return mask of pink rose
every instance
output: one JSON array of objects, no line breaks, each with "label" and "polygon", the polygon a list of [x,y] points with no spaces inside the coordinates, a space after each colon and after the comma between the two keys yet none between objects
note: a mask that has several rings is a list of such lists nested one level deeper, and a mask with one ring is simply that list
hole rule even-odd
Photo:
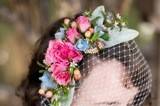
[{"label": "pink rose", "polygon": [[66,32],[67,37],[70,42],[74,43],[76,39],[78,39],[80,35],[77,31],[77,29],[75,28],[69,28]]},{"label": "pink rose", "polygon": [[55,63],[55,59],[54,55],[56,50],[57,49],[61,47],[61,43],[62,45],[63,43],[59,41],[60,42],[55,42],[54,40],[50,40],[49,43],[47,50],[45,54],[45,62],[50,65],[54,63]]},{"label": "pink rose", "polygon": [[55,45],[55,41],[54,40],[50,40],[49,43],[47,50],[45,54],[45,63],[49,65],[53,64],[55,60],[54,56],[53,55],[55,51],[54,51],[57,47],[57,50],[59,45],[61,45],[57,43],[62,43],[60,42],[56,43],[56,45]]},{"label": "pink rose", "polygon": [[63,69],[64,67],[60,65],[56,65],[55,67],[54,65],[54,69],[52,75],[52,76],[59,85],[63,85],[64,86],[68,85],[71,80],[71,76],[69,72],[70,71],[64,71]]},{"label": "pink rose", "polygon": [[53,73],[55,71],[66,71],[68,69],[69,65],[65,65],[62,63],[63,64],[59,63],[54,63],[56,64],[52,64],[50,68],[51,68],[51,72]]},{"label": "pink rose", "polygon": [[50,65],[54,63],[59,63],[65,65],[66,67],[69,63],[70,62],[75,61],[73,62],[78,62],[82,60],[83,56],[79,51],[75,49],[74,45],[72,45],[72,44],[68,42],[64,42],[59,40],[51,40],[50,42],[49,40],[49,45],[46,52],[45,57],[45,59],[46,63]]},{"label": "pink rose", "polygon": [[69,61],[73,61],[77,63],[78,62],[82,60],[83,56],[81,53],[82,52],[80,52],[76,49],[75,49],[74,45],[68,42],[65,42],[65,46],[66,44],[65,48],[69,50],[67,50],[68,52],[67,53],[68,59]]},{"label": "pink rose", "polygon": [[79,16],[76,21],[80,30],[82,31],[80,32],[85,32],[91,25],[90,21],[89,21],[88,17],[84,16]]}]

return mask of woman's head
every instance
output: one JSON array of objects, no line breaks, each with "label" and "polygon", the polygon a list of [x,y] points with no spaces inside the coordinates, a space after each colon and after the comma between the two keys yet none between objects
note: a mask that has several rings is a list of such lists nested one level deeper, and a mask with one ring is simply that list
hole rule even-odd
[{"label": "woman's head", "polygon": [[[93,96],[93,99],[89,97],[90,102],[95,101],[95,106],[102,103],[107,102],[110,105],[117,103],[120,104],[117,106],[124,106],[130,104],[136,106],[141,104],[148,95],[150,91],[150,83],[151,85],[150,76],[150,71],[148,66],[143,56],[139,50],[134,40],[122,42],[111,47],[108,47],[102,50],[95,54],[90,55],[83,53],[83,59],[78,65],[82,75],[82,79],[80,81],[76,81],[76,87],[77,89],[75,93],[76,97],[75,103],[78,103],[84,100],[85,102],[89,98],[83,99],[89,96]],[[38,91],[41,86],[41,82],[39,79],[43,74],[38,71],[44,68],[40,66],[36,63],[38,62],[43,63],[47,50],[48,50],[49,42],[56,39],[56,33],[62,26],[63,22],[65,18],[63,18],[53,23],[40,39],[37,43],[36,49],[31,61],[29,68],[29,72],[27,76],[20,86],[19,89],[20,93],[19,94],[24,101],[24,105],[29,106],[42,106],[42,99],[38,92]],[[100,98],[95,100],[94,99],[95,95],[92,93],[94,93]],[[70,37],[69,39],[72,43],[76,41]],[[81,14],[74,16],[76,17],[72,19],[77,19]],[[92,27],[88,24],[83,26],[86,27]],[[82,32],[85,28],[79,28]],[[82,95],[78,97],[78,92]],[[69,21],[72,21],[71,17]],[[95,37],[91,40],[95,40]],[[70,33],[69,31],[65,33]],[[80,37],[77,36],[76,39]],[[81,45],[77,47],[80,48]],[[92,83],[94,85],[89,85]],[[74,100],[72,104],[74,105]],[[81,104],[76,104],[77,106]],[[97,36],[96,34],[93,36]],[[107,39],[106,37],[103,39]],[[121,97],[125,97],[125,99]],[[85,17],[80,17],[83,18]]]},{"label": "woman's head", "polygon": [[[90,56],[87,55],[82,62],[80,66],[80,70],[82,71],[82,75],[84,78],[79,82],[81,86],[79,91],[83,93],[77,94],[85,98],[79,100],[78,99],[80,98],[76,98],[75,102],[79,104],[85,102],[91,103],[95,103],[92,101],[97,101],[95,100],[90,98],[92,102],[87,99],[86,98],[92,96],[93,96],[93,98],[98,96],[94,96],[93,91],[96,95],[99,94],[103,99],[103,96],[108,103],[107,99],[110,99],[109,104],[111,101],[115,101],[117,100],[120,104],[117,106],[127,106],[125,105],[121,105],[126,103],[131,104],[134,106],[138,106],[144,102],[145,98],[149,95],[151,87],[151,75],[150,70],[143,56],[135,42],[136,41],[130,41],[128,42],[122,43],[112,47],[111,48],[107,48],[101,51],[97,54]],[[88,91],[88,95],[87,97],[87,93]],[[85,85],[90,85],[88,86]]]},{"label": "woman's head", "polygon": [[[135,87],[131,81],[130,76],[125,72],[126,70],[123,64],[119,61],[115,59],[109,59],[105,61],[99,60],[96,58],[95,57],[94,61],[99,61],[93,67],[87,78],[85,78],[78,91],[78,95],[75,99],[73,105],[74,106],[81,106],[79,105],[85,106],[83,105],[92,106],[110,106],[108,105],[117,106],[127,106],[133,102],[135,96],[138,92],[138,87]],[[122,97],[123,95],[123,99]]]}]

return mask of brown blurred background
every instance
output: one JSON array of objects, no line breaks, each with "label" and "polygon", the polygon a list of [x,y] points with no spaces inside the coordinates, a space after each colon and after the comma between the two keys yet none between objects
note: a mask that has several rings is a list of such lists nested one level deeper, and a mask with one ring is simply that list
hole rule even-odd
[{"label": "brown blurred background", "polygon": [[106,8],[115,12],[117,12],[124,16],[128,21],[129,27],[134,28],[140,31],[140,35],[138,39],[136,39],[141,49],[149,63],[152,69],[153,77],[153,87],[151,96],[146,100],[145,106],[160,106],[160,77],[159,79],[160,73],[160,0],[0,0],[0,106],[21,106],[21,100],[15,96],[15,88],[26,75],[28,66],[33,50],[34,45],[36,41],[41,35],[41,34],[49,24],[59,18],[66,16],[74,15],[76,13],[85,10],[92,9],[99,5],[105,5]]}]

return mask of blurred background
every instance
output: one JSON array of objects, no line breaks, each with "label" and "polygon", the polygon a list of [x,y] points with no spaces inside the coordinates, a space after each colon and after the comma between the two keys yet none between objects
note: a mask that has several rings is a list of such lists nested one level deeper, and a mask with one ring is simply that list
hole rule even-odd
[{"label": "blurred background", "polygon": [[137,42],[149,63],[151,67],[153,76],[153,86],[152,93],[146,101],[144,106],[160,106],[160,45],[160,0],[0,0],[0,106],[21,106],[21,100],[15,96],[15,89],[20,83],[22,79],[26,76],[28,69],[28,65],[30,61],[34,46],[35,43],[47,27],[49,25],[56,20],[64,16],[68,16],[73,15],[81,11],[92,9],[99,5],[105,5],[106,9],[113,11],[122,15],[127,19],[129,27],[139,30],[140,34],[139,38],[136,39]]}]

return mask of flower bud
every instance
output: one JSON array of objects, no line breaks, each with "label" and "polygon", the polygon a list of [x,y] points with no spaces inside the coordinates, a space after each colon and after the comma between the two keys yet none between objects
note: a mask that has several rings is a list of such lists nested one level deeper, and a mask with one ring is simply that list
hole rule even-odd
[{"label": "flower bud", "polygon": [[117,13],[116,16],[118,19],[121,19],[121,17],[119,13]]},{"label": "flower bud", "polygon": [[91,33],[90,31],[86,31],[85,33],[85,37],[88,38],[90,38],[92,34]]},{"label": "flower bud", "polygon": [[39,89],[38,93],[41,95],[44,95],[45,94],[45,90],[43,89]]},{"label": "flower bud", "polygon": [[104,47],[104,43],[103,43],[99,41],[97,42],[96,43],[99,49],[103,49]]},{"label": "flower bud", "polygon": [[69,25],[70,21],[70,19],[66,18],[65,20],[64,18],[64,23],[65,25]]},{"label": "flower bud", "polygon": [[89,31],[92,33],[94,33],[94,29],[93,28],[89,28]]},{"label": "flower bud", "polygon": [[77,24],[74,20],[71,24],[72,29],[73,28],[77,28]]},{"label": "flower bud", "polygon": [[47,91],[45,95],[47,98],[51,98],[53,95],[52,91]]}]

